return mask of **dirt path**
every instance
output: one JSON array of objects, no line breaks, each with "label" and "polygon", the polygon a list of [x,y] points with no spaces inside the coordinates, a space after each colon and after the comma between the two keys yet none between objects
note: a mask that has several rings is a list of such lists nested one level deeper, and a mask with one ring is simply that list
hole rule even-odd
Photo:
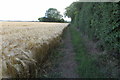
[{"label": "dirt path", "polygon": [[63,50],[61,51],[62,53],[60,54],[63,54],[63,58],[62,56],[61,61],[58,68],[59,68],[59,71],[61,71],[61,77],[66,78],[78,78],[79,77],[75,70],[77,69],[77,65],[75,60],[74,57],[75,59],[75,54],[73,48],[73,46],[71,40],[71,36],[68,28],[66,35],[64,39],[63,38],[64,48],[60,50]]},{"label": "dirt path", "polygon": [[62,47],[60,47],[57,51],[59,52],[56,54],[59,54],[57,58],[54,63],[55,66],[53,67],[49,74],[51,78],[79,78],[79,74],[78,76],[76,69],[77,71],[77,66],[75,58],[75,54],[72,43],[71,39],[71,35],[69,31],[69,29],[67,29],[63,38],[62,43]]},{"label": "dirt path", "polygon": [[[96,44],[94,41],[90,40],[88,36],[84,34],[81,34],[81,36],[84,41],[84,42],[87,52],[90,52],[88,53],[93,55],[96,54],[100,54],[101,52],[101,51],[97,49]],[[79,31],[81,30],[77,29],[75,30]]]}]

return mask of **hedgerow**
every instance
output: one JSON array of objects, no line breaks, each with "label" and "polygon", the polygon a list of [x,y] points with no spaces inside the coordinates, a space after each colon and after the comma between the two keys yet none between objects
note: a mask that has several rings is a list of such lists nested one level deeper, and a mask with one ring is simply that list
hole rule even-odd
[{"label": "hedgerow", "polygon": [[94,41],[98,42],[98,44],[102,50],[108,51],[107,52],[107,54],[118,60],[120,59],[120,2],[100,2],[102,3],[95,2],[89,3],[91,2],[85,3],[79,2],[75,2],[70,5],[70,6],[66,8],[66,16],[70,17],[72,19],[71,24],[72,26],[76,27],[82,31],[80,32],[84,32],[83,33],[88,35],[90,39],[94,40]]}]

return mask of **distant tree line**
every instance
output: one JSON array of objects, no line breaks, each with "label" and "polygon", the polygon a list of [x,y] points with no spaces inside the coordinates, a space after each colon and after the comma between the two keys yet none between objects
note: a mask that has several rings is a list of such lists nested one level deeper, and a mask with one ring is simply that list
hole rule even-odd
[{"label": "distant tree line", "polygon": [[63,18],[63,17],[57,9],[53,8],[49,8],[46,12],[44,17],[39,18],[37,19],[41,22],[66,22]]}]

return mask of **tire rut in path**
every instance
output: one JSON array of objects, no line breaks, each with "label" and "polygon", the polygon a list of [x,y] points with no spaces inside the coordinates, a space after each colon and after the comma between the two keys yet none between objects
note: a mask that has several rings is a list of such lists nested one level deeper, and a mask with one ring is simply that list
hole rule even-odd
[{"label": "tire rut in path", "polygon": [[64,39],[63,38],[64,48],[61,49],[61,54],[63,54],[63,58],[62,56],[61,61],[59,64],[59,69],[61,72],[61,77],[66,78],[78,78],[79,77],[77,73],[76,74],[77,65],[75,59],[75,54],[72,43],[71,38],[71,37],[70,33],[69,28],[66,33],[66,35]]}]

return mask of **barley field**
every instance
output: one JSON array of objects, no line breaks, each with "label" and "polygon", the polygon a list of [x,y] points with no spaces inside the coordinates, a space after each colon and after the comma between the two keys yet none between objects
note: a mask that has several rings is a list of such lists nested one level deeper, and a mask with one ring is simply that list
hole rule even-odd
[{"label": "barley field", "polygon": [[25,77],[36,77],[37,71],[38,66],[41,65],[42,62],[49,52],[53,49],[60,43],[61,37],[62,34],[64,29],[67,27],[68,23],[53,23],[35,22],[1,22],[0,25],[0,61],[0,77],[2,78]]}]

